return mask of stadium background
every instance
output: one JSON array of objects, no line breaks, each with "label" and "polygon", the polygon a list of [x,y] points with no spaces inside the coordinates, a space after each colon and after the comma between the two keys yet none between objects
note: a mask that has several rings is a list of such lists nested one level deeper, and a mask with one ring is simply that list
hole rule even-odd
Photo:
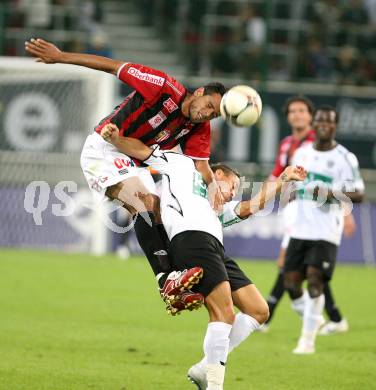
[{"label": "stadium background", "polygon": [[[338,107],[341,117],[337,139],[357,154],[367,186],[366,199],[354,212],[358,227],[354,237],[343,241],[332,286],[340,307],[350,324],[349,334],[319,338],[316,355],[302,359],[291,354],[301,325],[284,298],[268,334],[255,334],[231,355],[225,388],[233,390],[354,389],[375,389],[376,373],[374,365],[376,325],[372,299],[375,295],[376,181],[376,5],[374,0],[278,0],[260,1],[232,0],[2,0],[0,4],[0,271],[0,389],[55,390],[78,389],[171,390],[192,388],[185,378],[187,368],[201,356],[201,341],[208,318],[204,310],[171,319],[165,314],[146,261],[134,255],[124,262],[116,254],[117,246],[126,242],[132,253],[139,253],[133,234],[114,234],[104,227],[102,219],[107,210],[94,209],[79,164],[79,155],[84,139],[98,121],[129,91],[113,77],[71,66],[37,64],[25,56],[24,40],[40,36],[67,50],[95,53],[146,64],[164,70],[193,88],[214,79],[229,85],[248,83],[260,92],[264,105],[262,120],[251,129],[230,129],[219,119],[213,126],[214,160],[228,161],[242,172],[249,181],[265,179],[271,171],[278,143],[289,131],[281,110],[285,97],[302,92],[317,104],[330,103]],[[283,228],[279,214],[272,213],[264,217],[251,219],[226,230],[226,247],[233,256],[247,258],[240,264],[265,296],[276,276],[276,265],[268,260],[276,258]],[[111,221],[122,227],[127,224],[123,214],[111,212]]]},{"label": "stadium background", "polygon": [[[193,88],[213,79],[222,81],[228,86],[240,83],[252,85],[260,92],[264,105],[262,120],[251,129],[231,129],[219,118],[213,125],[213,161],[227,161],[236,166],[248,181],[262,181],[271,171],[278,143],[289,131],[282,110],[283,103],[290,94],[304,93],[317,104],[332,104],[341,112],[337,139],[358,156],[367,187],[367,201],[354,211],[359,227],[354,237],[342,243],[339,260],[375,264],[376,208],[376,107],[374,102],[376,74],[376,22],[375,1],[301,1],[297,3],[281,0],[267,1],[222,1],[217,0],[181,1],[170,0],[114,1],[97,1],[41,0],[33,2],[19,0],[2,2],[0,25],[1,36],[0,85],[1,96],[0,125],[0,190],[2,199],[0,237],[0,246],[52,248],[69,251],[88,251],[103,253],[113,250],[124,241],[124,235],[113,235],[103,230],[97,216],[90,209],[90,198],[79,167],[79,152],[85,138],[98,120],[106,115],[129,90],[111,77],[70,66],[43,66],[25,58],[24,41],[37,36],[53,41],[63,49],[95,53],[146,64],[166,71]],[[280,215],[273,213],[266,217],[253,219],[227,230],[226,241],[229,253],[235,256],[273,258],[277,255],[282,229]],[[75,207],[55,198],[56,187],[60,182],[62,192],[69,192],[75,200]],[[31,181],[44,181],[43,188],[49,194],[39,196],[40,186],[37,182],[25,196],[25,188]],[[42,225],[36,225],[32,212],[40,206]],[[138,249],[130,232],[127,244],[134,253]],[[114,211],[110,216],[115,222],[123,217]],[[54,210],[61,207],[63,216],[56,216]],[[77,193],[74,184],[61,184],[63,180],[77,183]]]}]

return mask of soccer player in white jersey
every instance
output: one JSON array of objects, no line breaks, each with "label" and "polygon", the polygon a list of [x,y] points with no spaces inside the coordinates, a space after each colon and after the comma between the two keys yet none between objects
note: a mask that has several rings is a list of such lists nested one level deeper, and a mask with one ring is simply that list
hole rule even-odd
[{"label": "soccer player in white jersey", "polygon": [[[324,297],[323,293],[324,283],[332,278],[335,265],[337,249],[341,239],[343,227],[343,202],[344,198],[349,203],[362,201],[364,190],[364,184],[359,172],[357,157],[335,141],[335,137],[338,120],[338,114],[332,106],[321,106],[315,111],[313,125],[316,132],[316,141],[311,144],[297,150],[291,162],[301,166],[307,170],[307,177],[296,194],[296,199],[290,204],[293,208],[291,214],[294,219],[291,231],[291,237],[286,254],[284,281],[292,301],[293,308],[302,316],[303,324],[300,338],[297,346],[293,352],[297,354],[315,353],[315,338],[322,319],[322,312],[324,305]],[[303,294],[302,286],[304,279],[307,279],[308,294]]]},{"label": "soccer player in white jersey", "polygon": [[[273,180],[281,174],[286,166],[290,165],[294,154],[298,148],[308,144],[314,142],[316,134],[312,126],[312,122],[314,110],[314,105],[308,98],[302,95],[290,96],[285,103],[283,111],[287,122],[291,128],[291,134],[282,140],[279,146],[274,168],[268,179]],[[290,239],[289,232],[293,221],[289,213],[290,206],[288,203],[283,209],[283,213],[284,235],[281,243],[279,255],[277,260],[278,270],[278,274],[273,286],[267,299],[270,315],[268,320],[260,330],[264,332],[268,331],[277,306],[284,294],[284,285],[283,268],[285,261],[286,250]],[[326,313],[329,318],[328,322],[320,328],[319,334],[328,335],[341,332],[346,332],[349,327],[347,320],[343,318],[341,312],[336,304],[331,287],[329,283],[325,283],[324,287],[325,305],[325,309]],[[353,214],[349,213],[344,216],[344,237],[350,237],[356,229],[356,225]]]},{"label": "soccer player in white jersey", "polygon": [[[209,315],[209,322],[204,341],[204,359],[190,369],[189,375],[202,390],[222,390],[228,353],[243,341],[268,318],[268,308],[266,302],[257,289],[242,272],[235,262],[232,262],[232,273],[228,272],[223,245],[222,223],[225,225],[234,223],[255,213],[280,190],[285,182],[293,180],[301,180],[305,178],[305,171],[300,168],[288,167],[276,182],[263,187],[260,193],[249,202],[231,202],[225,206],[223,214],[219,218],[211,207],[207,197],[207,188],[200,173],[196,170],[192,159],[181,154],[151,149],[138,140],[129,138],[127,144],[123,144],[123,152],[131,155],[162,173],[161,206],[161,217],[171,243],[169,252],[174,269],[184,269],[191,264],[202,267],[205,273],[200,283],[194,287],[194,291],[203,294]],[[239,179],[234,172],[230,173],[222,166],[223,178],[221,191],[226,201],[231,201],[239,185]],[[235,316],[233,307],[234,303],[242,311]],[[235,283],[241,283],[238,289],[231,291]],[[202,370],[205,377],[200,377]]]}]

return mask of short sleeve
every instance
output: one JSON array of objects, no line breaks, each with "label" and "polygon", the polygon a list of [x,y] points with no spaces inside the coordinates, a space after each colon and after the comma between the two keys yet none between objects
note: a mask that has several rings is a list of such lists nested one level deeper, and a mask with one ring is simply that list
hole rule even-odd
[{"label": "short sleeve", "polygon": [[183,153],[193,159],[200,160],[208,160],[210,156],[210,122],[204,122],[197,127],[194,131],[188,134],[185,143],[182,147]]},{"label": "short sleeve", "polygon": [[341,176],[341,180],[344,182],[352,182],[355,186],[355,190],[361,192],[365,191],[365,185],[360,173],[359,167],[359,163],[357,158],[354,154],[349,152],[344,157],[345,161],[343,169]]},{"label": "short sleeve", "polygon": [[167,76],[164,72],[147,67],[143,65],[131,63],[124,63],[119,69],[117,75],[119,79],[134,89],[139,93],[147,100],[151,100],[160,93],[161,90],[164,86]]},{"label": "short sleeve", "polygon": [[236,209],[240,202],[238,201],[233,201],[226,203],[223,207],[223,211],[221,215],[220,214],[219,219],[223,227],[227,227],[240,222],[244,220],[237,215],[236,210]]}]

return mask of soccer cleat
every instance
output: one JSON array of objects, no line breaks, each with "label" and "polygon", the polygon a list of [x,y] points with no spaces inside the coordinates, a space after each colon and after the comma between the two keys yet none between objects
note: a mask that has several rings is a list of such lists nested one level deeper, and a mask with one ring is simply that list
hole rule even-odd
[{"label": "soccer cleat", "polygon": [[299,355],[306,354],[311,354],[315,353],[315,347],[313,342],[308,340],[304,338],[300,338],[297,346],[293,351],[294,354],[301,354]]},{"label": "soccer cleat", "polygon": [[207,389],[207,385],[206,372],[205,367],[198,363],[198,364],[193,365],[188,371],[188,375],[187,373],[188,378],[191,382],[197,386],[197,390],[205,390]]},{"label": "soccer cleat", "polygon": [[168,305],[172,305],[179,300],[179,296],[185,291],[190,290],[194,285],[198,283],[203,276],[203,269],[200,267],[195,267],[190,269],[182,271],[173,271],[168,275],[163,287],[159,289],[161,297]]},{"label": "soccer cleat", "polygon": [[329,335],[348,332],[347,331],[349,330],[349,325],[347,319],[343,319],[339,322],[334,322],[330,321],[325,323],[320,329],[318,333],[320,335]]},{"label": "soccer cleat", "polygon": [[166,310],[168,314],[174,316],[181,313],[181,311],[186,310],[192,311],[199,309],[203,305],[204,301],[204,296],[199,293],[195,293],[191,291],[187,291],[182,293],[178,296],[178,300],[176,300],[171,304],[167,304]]}]

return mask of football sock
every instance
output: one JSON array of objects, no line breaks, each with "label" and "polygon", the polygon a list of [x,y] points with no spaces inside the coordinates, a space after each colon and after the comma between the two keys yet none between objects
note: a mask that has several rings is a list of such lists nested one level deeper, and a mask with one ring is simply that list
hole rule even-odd
[{"label": "football sock", "polygon": [[314,342],[320,323],[322,316],[322,312],[324,307],[324,303],[325,299],[323,293],[319,297],[313,298],[309,296],[306,297],[306,301],[305,306],[303,318],[302,337],[309,341]]},{"label": "football sock", "polygon": [[[228,354],[235,348],[239,345],[252,333],[260,327],[259,322],[253,317],[243,313],[237,313],[229,336],[229,347]],[[205,366],[207,364],[206,355],[198,364],[201,366]]]},{"label": "football sock", "polygon": [[342,321],[342,316],[338,308],[335,303],[330,286],[327,282],[324,285],[324,290],[323,290],[325,298],[325,310],[331,322],[338,322]]},{"label": "football sock", "polygon": [[231,331],[232,325],[222,322],[210,322],[208,325],[206,334],[204,340],[204,351],[207,363],[208,364],[220,364],[224,365],[226,362],[229,349],[229,336]]},{"label": "football sock", "polygon": [[252,333],[260,327],[259,322],[253,317],[243,313],[237,313],[229,336],[230,341],[229,346],[229,353],[235,348],[239,345]]},{"label": "football sock", "polygon": [[224,366],[220,364],[207,364],[205,368],[206,370],[207,386],[208,386],[206,390],[223,390],[224,379],[225,373],[225,366]]},{"label": "football sock", "polygon": [[[160,235],[158,224],[155,223],[155,218],[153,212],[148,212],[146,213],[139,213],[135,220],[134,227],[139,244],[146,256],[153,271],[156,276],[162,273],[168,273],[172,271],[171,268],[167,253],[167,249]],[[160,277],[158,281],[160,288],[164,285],[165,277]],[[151,226],[147,221],[150,217]]]},{"label": "football sock", "polygon": [[284,279],[283,272],[281,269],[278,274],[277,278],[270,294],[267,300],[267,301],[269,308],[269,317],[266,323],[270,322],[273,316],[275,309],[283,295],[285,290],[284,285]]},{"label": "football sock", "polygon": [[304,291],[302,296],[296,299],[293,299],[291,305],[292,309],[297,312],[300,317],[303,317],[305,309],[306,300],[308,296],[308,295],[307,291]]},{"label": "football sock", "polygon": [[206,371],[208,386],[208,390],[222,390],[224,381],[225,367],[229,350],[229,345],[230,341],[229,337],[232,327],[233,326],[223,322],[210,322],[208,325],[206,334],[204,340],[204,344],[203,346],[206,359]]},{"label": "football sock", "polygon": [[164,244],[165,248],[169,249],[170,245],[170,241],[169,239],[166,231],[163,224],[159,223],[157,224],[156,224],[159,235],[161,239]]}]

